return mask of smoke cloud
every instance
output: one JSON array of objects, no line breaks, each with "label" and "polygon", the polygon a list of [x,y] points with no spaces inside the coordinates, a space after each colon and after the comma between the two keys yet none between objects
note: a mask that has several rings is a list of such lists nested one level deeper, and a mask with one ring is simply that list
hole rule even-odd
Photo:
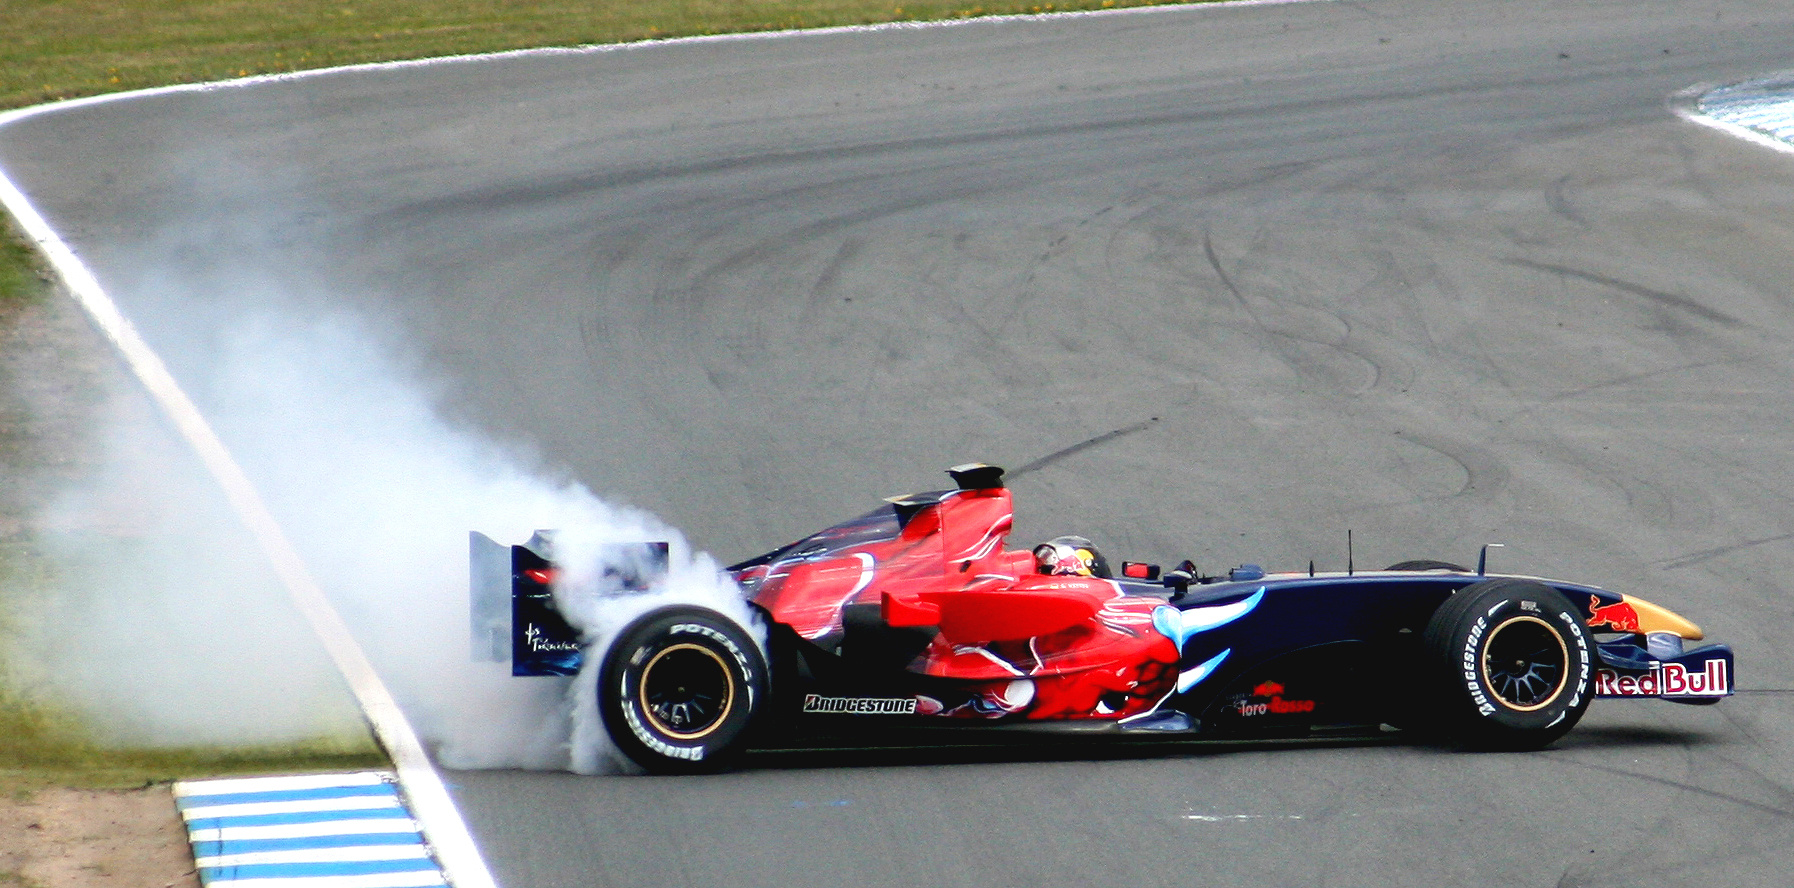
[{"label": "smoke cloud", "polygon": [[[584,488],[441,419],[439,396],[357,317],[298,309],[291,298],[256,299],[253,289],[231,288],[259,308],[218,321],[208,360],[189,365],[186,381],[440,762],[450,767],[564,769],[594,774],[619,767],[594,708],[594,675],[605,645],[624,624],[650,609],[672,603],[701,603],[753,627],[751,612],[713,558],[690,550],[680,533],[644,512],[611,506]],[[69,491],[50,520],[75,527],[112,508],[125,477],[155,513],[143,522],[152,529],[123,546],[109,537],[96,553],[91,534],[64,533],[62,558],[88,566],[78,593],[47,605],[24,645],[35,681],[125,742],[238,745],[300,741],[353,729],[340,681],[270,579],[260,557],[224,510],[218,493],[185,453],[164,433],[146,435],[156,421],[139,407],[110,417],[108,471],[95,483]],[[563,610],[592,646],[585,671],[576,678],[512,678],[508,663],[475,662],[469,649],[467,532],[477,529],[509,545],[542,528],[554,528],[565,578],[556,593]],[[669,541],[672,557],[666,579],[648,592],[620,595],[600,587],[602,556],[616,541]]]}]

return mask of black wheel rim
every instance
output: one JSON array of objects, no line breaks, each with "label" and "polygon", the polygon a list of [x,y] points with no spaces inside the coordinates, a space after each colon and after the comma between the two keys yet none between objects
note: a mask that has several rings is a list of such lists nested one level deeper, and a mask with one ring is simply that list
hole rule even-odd
[{"label": "black wheel rim", "polygon": [[735,694],[734,675],[718,653],[700,645],[686,643],[670,646],[656,653],[641,670],[640,697],[644,713],[657,731],[675,739],[686,740],[701,739],[719,728],[728,714]]},{"label": "black wheel rim", "polygon": [[1547,622],[1535,616],[1517,616],[1500,623],[1490,632],[1484,647],[1482,669],[1485,685],[1496,699],[1510,709],[1528,713],[1542,709],[1557,699],[1564,687],[1569,673],[1569,651],[1561,635]]}]

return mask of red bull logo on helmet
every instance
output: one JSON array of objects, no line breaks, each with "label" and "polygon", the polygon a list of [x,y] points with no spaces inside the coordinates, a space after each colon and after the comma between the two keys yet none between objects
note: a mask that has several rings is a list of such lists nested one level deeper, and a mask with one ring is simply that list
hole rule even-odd
[{"label": "red bull logo on helmet", "polygon": [[1726,696],[1732,693],[1728,664],[1725,659],[1713,659],[1705,662],[1701,672],[1692,672],[1680,663],[1655,663],[1649,672],[1643,675],[1623,675],[1611,669],[1598,669],[1595,678],[1595,693],[1602,697],[1711,697]]}]

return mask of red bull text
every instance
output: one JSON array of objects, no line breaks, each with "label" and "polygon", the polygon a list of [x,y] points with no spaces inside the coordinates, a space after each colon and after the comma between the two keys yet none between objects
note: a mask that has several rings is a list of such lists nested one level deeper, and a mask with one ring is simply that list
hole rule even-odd
[{"label": "red bull text", "polygon": [[1713,697],[1726,696],[1732,693],[1728,664],[1723,658],[1705,661],[1703,671],[1691,672],[1680,663],[1654,663],[1649,672],[1643,675],[1623,675],[1609,669],[1598,669],[1595,679],[1595,690],[1598,697]]}]

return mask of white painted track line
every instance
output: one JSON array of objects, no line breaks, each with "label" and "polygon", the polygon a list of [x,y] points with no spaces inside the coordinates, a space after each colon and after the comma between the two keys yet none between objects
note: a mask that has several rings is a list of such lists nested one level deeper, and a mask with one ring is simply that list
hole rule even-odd
[{"label": "white painted track line", "polygon": [[225,817],[288,813],[305,813],[322,811],[395,809],[400,807],[396,799],[359,798],[355,799],[319,799],[295,801],[259,802],[197,807],[190,809],[195,817]]},{"label": "white painted track line", "polygon": [[187,782],[176,786],[174,793],[177,798],[198,794],[203,788],[204,794],[215,795],[258,792],[270,789],[298,790],[303,789],[379,786],[386,782],[379,772],[363,772],[352,774],[327,774],[267,777],[209,779],[203,782]]},{"label": "white painted track line", "polygon": [[420,830],[418,824],[410,817],[385,817],[371,820],[341,820],[326,824],[308,823],[255,826],[233,826],[192,828],[189,838],[193,841],[248,841],[268,839],[294,839],[325,836],[401,834]]},{"label": "white painted track line", "polygon": [[195,857],[199,868],[216,868],[242,866],[279,865],[308,862],[341,863],[428,859],[427,849],[421,845],[335,848],[299,851],[265,851]]},{"label": "white painted track line", "polygon": [[[21,190],[0,169],[0,201],[44,255],[69,291],[111,343],[223,490],[238,517],[251,532],[293,600],[348,683],[376,737],[391,758],[407,796],[453,883],[461,888],[496,888],[496,883],[412,726],[250,481],[202,414],[78,256],[58,235]],[[29,115],[56,110],[57,106],[41,106],[0,116],[0,128]]]}]

